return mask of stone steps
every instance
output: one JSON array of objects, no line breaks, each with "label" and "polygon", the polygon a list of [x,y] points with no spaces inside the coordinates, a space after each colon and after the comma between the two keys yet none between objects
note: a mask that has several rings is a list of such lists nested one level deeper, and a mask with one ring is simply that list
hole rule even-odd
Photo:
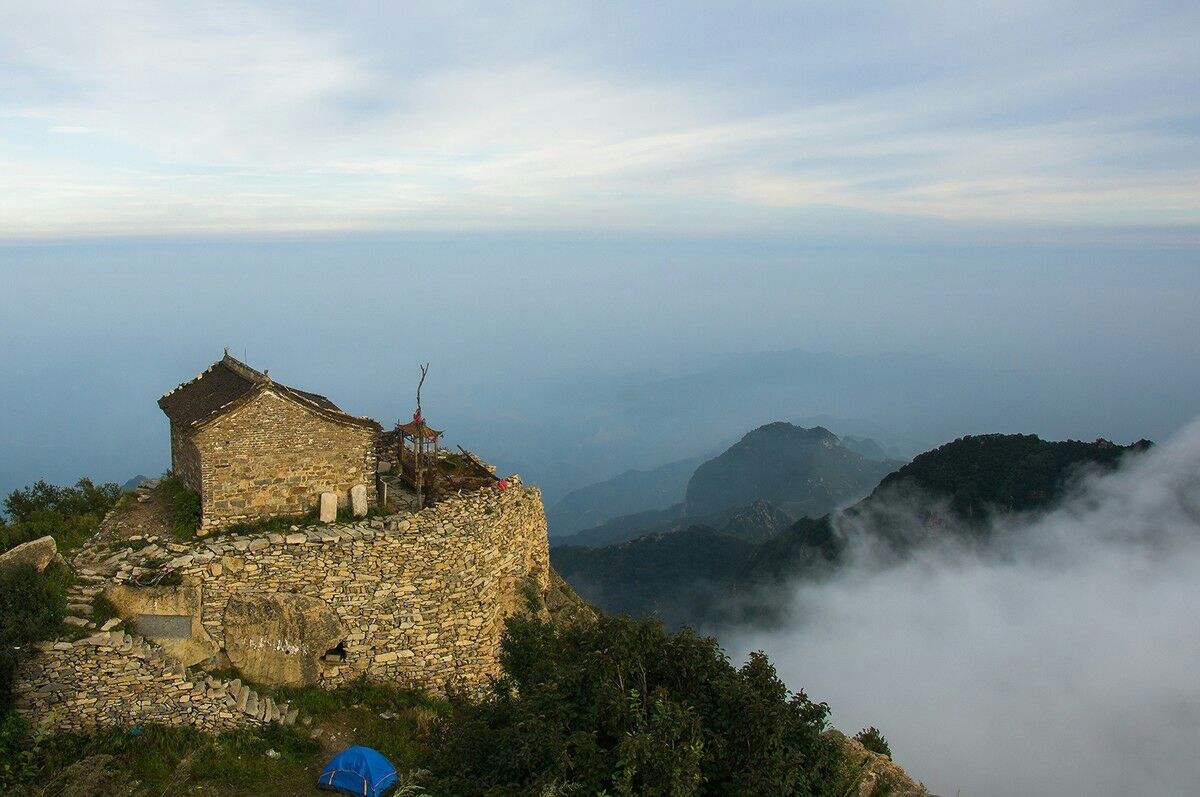
[{"label": "stone steps", "polygon": [[223,681],[206,674],[194,673],[178,665],[151,641],[113,628],[73,642],[60,641],[46,644],[47,649],[63,651],[89,646],[110,648],[121,654],[142,660],[161,669],[163,674],[192,683],[192,692],[202,692],[207,698],[222,699],[229,708],[262,723],[279,722],[286,725],[294,725],[300,713],[285,703],[277,703],[270,696],[262,695],[238,680]]}]

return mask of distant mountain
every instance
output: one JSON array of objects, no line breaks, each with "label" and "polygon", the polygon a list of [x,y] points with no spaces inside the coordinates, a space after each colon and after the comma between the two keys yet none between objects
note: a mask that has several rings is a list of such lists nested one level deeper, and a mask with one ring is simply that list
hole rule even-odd
[{"label": "distant mountain", "polygon": [[843,562],[853,534],[873,535],[890,544],[897,557],[946,535],[984,546],[989,542],[990,518],[1004,514],[1041,511],[1053,506],[1082,474],[1114,469],[1124,455],[1150,447],[1148,440],[1124,447],[1104,440],[1049,442],[1032,435],[995,435],[968,436],[923,454],[883,479],[871,494],[836,517],[801,518],[786,529],[755,542],[708,526],[692,526],[670,533],[654,534],[607,548],[561,548],[551,551],[555,567],[590,601],[607,610],[639,614],[658,613],[665,621],[709,628],[730,622],[773,621],[787,606],[786,594],[774,591],[800,580],[829,577]]},{"label": "distant mountain", "polygon": [[688,482],[684,501],[686,518],[702,517],[729,507],[745,505],[762,498],[795,517],[817,517],[866,494],[889,472],[900,466],[900,462],[871,460],[845,447],[836,435],[823,427],[803,428],[784,422],[775,422],[753,430],[719,456],[700,465]]},{"label": "distant mountain", "polygon": [[548,510],[547,515],[551,535],[557,537],[567,536],[599,525],[613,518],[667,508],[681,501],[689,478],[705,457],[693,457],[676,461],[648,470],[628,470],[615,477],[574,490],[566,495]]},{"label": "distant mountain", "polygon": [[840,435],[839,439],[846,448],[867,458],[880,461],[890,459],[897,459],[886,451],[882,444],[870,437],[857,437],[849,435]]},{"label": "distant mountain", "polygon": [[665,509],[652,509],[612,518],[594,527],[582,530],[574,534],[552,538],[551,543],[555,546],[569,546],[602,547],[628,541],[649,534],[662,533],[681,528],[683,523],[683,505],[681,501]]},{"label": "distant mountain", "polygon": [[149,477],[142,474],[138,474],[125,482],[121,487],[124,492],[131,492],[143,483],[149,480]]},{"label": "distant mountain", "polygon": [[[846,446],[869,458],[908,461],[914,455],[926,449],[927,445],[895,428],[890,429],[872,421],[860,418],[848,418],[832,416],[828,414],[817,414],[790,419],[793,424],[804,427],[821,426],[835,432]],[[860,450],[857,446],[861,443],[866,450]]]},{"label": "distant mountain", "polygon": [[786,530],[794,522],[791,516],[764,500],[760,499],[745,506],[729,507],[699,518],[684,519],[682,502],[664,510],[654,510],[617,517],[595,527],[554,541],[555,546],[602,547],[621,543],[652,534],[664,534],[694,526],[704,526],[747,541],[760,541]]}]

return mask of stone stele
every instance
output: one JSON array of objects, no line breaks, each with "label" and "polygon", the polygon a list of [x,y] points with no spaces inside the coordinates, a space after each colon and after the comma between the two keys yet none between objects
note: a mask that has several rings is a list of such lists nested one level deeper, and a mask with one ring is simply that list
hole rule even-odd
[{"label": "stone stele", "polygon": [[21,544],[0,555],[0,571],[20,565],[31,565],[39,572],[43,571],[54,558],[57,552],[55,540],[50,536],[45,536],[38,539]]},{"label": "stone stele", "polygon": [[186,667],[192,666],[213,656],[219,651],[201,622],[202,592],[199,582],[189,579],[177,586],[155,586],[143,587],[127,584],[111,584],[104,591],[104,595],[122,618],[131,621],[141,634],[157,644],[170,656]]},{"label": "stone stele", "polygon": [[368,502],[367,491],[365,485],[360,484],[352,487],[350,493],[352,511],[355,517],[366,517],[368,510]]},{"label": "stone stele", "polygon": [[323,523],[331,523],[337,520],[337,506],[338,505],[337,494],[332,492],[325,492],[320,494],[320,509],[319,520]]},{"label": "stone stele", "polygon": [[278,593],[238,592],[229,597],[224,612],[225,649],[231,663],[249,680],[267,685],[304,686],[316,684],[320,674],[320,658],[346,638],[347,631],[336,613],[321,599],[294,593]]}]

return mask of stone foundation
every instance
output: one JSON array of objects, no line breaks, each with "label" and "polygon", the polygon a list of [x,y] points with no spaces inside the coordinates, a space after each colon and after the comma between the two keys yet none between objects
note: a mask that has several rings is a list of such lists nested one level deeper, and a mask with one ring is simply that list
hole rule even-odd
[{"label": "stone foundation", "polygon": [[[136,551],[126,548],[97,550],[76,557],[82,595],[106,594],[127,623],[164,635],[163,639],[130,637],[120,630],[99,632],[86,640],[45,644],[18,672],[17,709],[36,722],[52,711],[58,728],[82,728],[99,724],[182,723],[211,731],[286,718],[287,712],[234,683],[206,681],[199,667],[215,668],[241,661],[259,683],[338,687],[359,677],[441,693],[451,690],[479,691],[499,674],[499,648],[506,618],[533,600],[538,611],[545,611],[550,575],[546,523],[540,492],[513,477],[507,490],[491,487],[450,499],[418,513],[350,524],[309,527],[286,534],[220,537],[194,546],[156,541]],[[144,565],[166,552],[174,557],[166,564],[182,583],[175,587],[135,587],[127,581],[152,574]],[[207,661],[194,662],[198,648],[216,651]],[[283,605],[278,617],[260,608]],[[195,663],[194,675],[180,666]]]},{"label": "stone foundation", "polygon": [[[226,647],[225,609],[232,595],[294,593],[315,598],[327,605],[345,626],[344,660],[322,662],[318,682],[334,686],[361,676],[438,691],[454,686],[478,688],[498,673],[498,651],[506,617],[524,606],[526,588],[541,602],[549,589],[548,541],[540,494],[536,489],[518,486],[502,492],[492,488],[450,500],[403,519],[390,519],[379,529],[365,523],[320,528],[294,534],[216,541],[181,569],[185,577],[202,581],[204,627],[219,646]],[[264,635],[257,643],[282,655],[301,656],[322,655],[303,639],[274,639]]]}]

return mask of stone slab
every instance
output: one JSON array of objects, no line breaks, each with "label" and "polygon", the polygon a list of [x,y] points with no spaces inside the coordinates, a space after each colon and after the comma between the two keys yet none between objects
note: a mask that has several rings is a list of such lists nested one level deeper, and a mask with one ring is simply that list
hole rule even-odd
[{"label": "stone slab", "polygon": [[365,517],[368,511],[366,486],[361,484],[351,487],[350,494],[352,510],[355,517]]},{"label": "stone slab", "polygon": [[323,523],[330,523],[336,521],[337,515],[337,493],[325,492],[320,495],[320,509],[319,520]]}]

